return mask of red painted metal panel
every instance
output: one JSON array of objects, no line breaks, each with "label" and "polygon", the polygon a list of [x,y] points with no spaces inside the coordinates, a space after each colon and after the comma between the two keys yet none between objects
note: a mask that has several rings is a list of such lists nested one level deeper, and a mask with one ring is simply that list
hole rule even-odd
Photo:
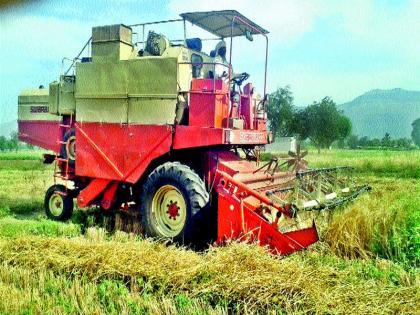
[{"label": "red painted metal panel", "polygon": [[193,91],[197,91],[221,93],[228,93],[228,85],[221,80],[219,79],[215,80],[211,79],[194,79],[192,80],[191,89]]},{"label": "red painted metal panel", "polygon": [[250,144],[248,145],[257,144],[267,144],[268,140],[268,133],[264,130],[265,131],[249,130],[241,130],[227,129],[226,132],[225,138],[226,143],[231,144]]},{"label": "red painted metal panel", "polygon": [[221,80],[197,79],[192,81],[192,89],[190,93],[189,118],[189,125],[194,126],[209,127],[222,128],[224,123],[229,115],[229,94],[227,85]]},{"label": "red painted metal panel", "polygon": [[224,143],[224,133],[223,129],[217,128],[206,128],[194,126],[183,126],[177,125],[175,131],[173,146],[174,149],[180,149],[198,147],[203,147],[210,146],[219,145]]},{"label": "red painted metal panel", "polygon": [[179,149],[211,146],[225,144],[242,144],[247,145],[262,144],[266,144],[267,142],[268,135],[266,131],[247,130],[240,130],[216,128],[210,128],[195,126],[181,126],[177,125],[175,131],[173,149]]},{"label": "red painted metal panel", "polygon": [[78,196],[77,199],[78,206],[82,208],[89,206],[94,199],[99,196],[100,193],[102,193],[111,181],[109,180],[96,178],[91,181],[88,186],[81,191]]},{"label": "red painted metal panel", "polygon": [[[264,246],[268,246],[273,253],[288,254],[305,248],[319,240],[317,231],[314,225],[310,228],[300,230],[287,233],[282,233],[271,223],[267,221],[256,212],[257,208],[250,203],[245,203],[244,199],[240,199],[236,193],[228,190],[222,185],[218,185],[217,189],[218,195],[218,233],[217,242],[221,244],[230,239],[237,239],[252,242],[256,242],[260,245]],[[261,196],[252,196],[261,201]]]},{"label": "red painted metal panel", "polygon": [[108,186],[103,195],[103,197],[101,201],[101,207],[106,210],[109,210],[114,202],[116,194],[118,187],[118,182],[114,182]]},{"label": "red painted metal panel", "polygon": [[59,121],[39,121],[19,120],[18,123],[19,140],[33,145],[41,147],[45,149],[53,151],[59,153],[59,146],[57,142],[58,138],[59,128]]},{"label": "red painted metal panel", "polygon": [[83,123],[77,122],[76,127],[77,150],[76,175],[82,176],[115,180],[133,183],[137,182],[149,164],[151,160],[169,152],[172,139],[172,126],[146,125],[134,125],[107,123]]},{"label": "red painted metal panel", "polygon": [[189,120],[189,126],[196,126],[222,128],[224,122],[229,115],[228,95],[216,95],[212,94],[195,92],[191,92],[190,95]]},{"label": "red painted metal panel", "polygon": [[244,86],[243,93],[241,97],[241,109],[240,107],[241,116],[243,116],[245,121],[245,128],[248,129],[255,129],[253,124],[254,120],[255,106],[255,101],[252,97],[252,93],[253,87],[251,83],[249,83]]}]

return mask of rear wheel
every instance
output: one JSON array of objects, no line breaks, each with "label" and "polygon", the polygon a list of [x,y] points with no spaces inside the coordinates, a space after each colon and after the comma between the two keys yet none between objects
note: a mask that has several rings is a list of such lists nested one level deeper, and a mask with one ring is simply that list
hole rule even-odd
[{"label": "rear wheel", "polygon": [[72,195],[69,190],[67,191],[63,185],[52,185],[47,191],[45,196],[44,205],[46,214],[48,218],[59,221],[66,221],[72,216],[73,210],[74,205]]},{"label": "rear wheel", "polygon": [[75,131],[74,129],[70,129],[70,130],[66,132],[63,138],[63,143],[60,149],[60,154],[63,159],[68,159],[69,163],[69,165],[73,167],[75,166],[76,152],[76,140]]},{"label": "rear wheel", "polygon": [[194,243],[200,236],[201,219],[202,211],[207,205],[209,201],[209,196],[201,179],[194,171],[187,166],[177,162],[168,162],[156,168],[151,174],[150,174],[143,187],[140,197],[140,210],[142,218],[142,224],[147,236],[160,238],[171,239],[179,243]]}]

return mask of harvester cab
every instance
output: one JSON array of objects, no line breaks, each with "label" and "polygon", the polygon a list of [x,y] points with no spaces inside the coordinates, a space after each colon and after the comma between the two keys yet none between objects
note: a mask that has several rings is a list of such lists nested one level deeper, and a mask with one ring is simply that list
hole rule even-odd
[{"label": "harvester cab", "polygon": [[[263,165],[259,161],[261,148],[272,140],[267,125],[266,109],[267,97],[266,87],[268,47],[268,32],[235,10],[185,13],[179,19],[131,25],[115,25],[94,27],[90,38],[68,68],[49,88],[23,91],[19,97],[19,139],[54,152],[45,156],[45,163],[55,163],[54,178],[55,184],[47,190],[44,207],[49,218],[66,221],[72,214],[75,197],[79,208],[95,207],[107,213],[124,212],[131,215],[141,223],[142,232],[148,236],[169,239],[184,243],[192,243],[211,233],[219,244],[231,239],[247,239],[268,246],[275,252],[286,254],[305,248],[318,240],[313,214],[320,209],[333,207],[350,199],[366,189],[341,176],[343,168],[307,170],[304,153],[296,152],[284,162],[274,159]],[[254,35],[265,38],[265,55],[262,96],[258,96],[251,83],[244,84],[249,78],[249,73],[234,74],[232,64],[233,39],[239,36],[252,40]],[[216,50],[209,54],[202,52],[203,39],[186,37],[188,22],[214,35],[210,40],[218,42]],[[169,39],[164,35],[150,31],[145,35],[148,28],[167,23],[183,23],[184,38],[180,40]],[[144,36],[142,42],[133,42],[133,29]]]}]

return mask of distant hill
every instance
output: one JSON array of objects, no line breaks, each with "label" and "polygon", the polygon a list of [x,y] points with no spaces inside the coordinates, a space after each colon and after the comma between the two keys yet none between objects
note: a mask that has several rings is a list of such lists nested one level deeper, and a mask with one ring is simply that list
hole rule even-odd
[{"label": "distant hill", "polygon": [[420,118],[420,91],[409,91],[397,88],[390,90],[382,90],[378,89],[372,90],[362,95],[347,103],[338,106],[352,121],[353,128],[352,133],[359,136],[367,136],[370,138],[382,138],[387,131],[393,138],[410,137],[412,129],[411,123],[417,118]]},{"label": "distant hill", "polygon": [[0,136],[2,136],[9,137],[11,132],[13,131],[17,131],[17,121],[8,121],[10,122],[0,123]]}]

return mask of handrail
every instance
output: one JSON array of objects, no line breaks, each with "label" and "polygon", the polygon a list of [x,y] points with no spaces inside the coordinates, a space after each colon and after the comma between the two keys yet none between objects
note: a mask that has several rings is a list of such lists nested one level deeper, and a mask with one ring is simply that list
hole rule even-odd
[{"label": "handrail", "polygon": [[67,75],[70,70],[74,65],[77,60],[79,60],[79,58],[83,52],[90,43],[92,39],[92,37],[89,38],[89,39],[83,47],[81,51],[79,53],[73,60],[72,64],[70,66],[64,74],[65,75]]},{"label": "handrail", "polygon": [[185,43],[186,33],[185,27],[186,28],[184,19],[171,19],[167,20],[164,20],[152,22],[141,23],[129,25],[130,28],[142,26],[142,42],[140,42],[144,44],[146,43],[145,36],[145,27],[149,25],[163,24],[177,22],[184,22],[184,41]]},{"label": "handrail", "polygon": [[164,20],[152,22],[140,23],[136,24],[128,25],[130,27],[134,27],[150,25],[158,24],[162,24],[176,22],[180,22],[185,20],[183,19],[170,19],[168,20]]},{"label": "handrail", "polygon": [[[268,65],[268,35],[262,32],[257,28],[243,20],[242,18],[238,16],[234,16],[232,20],[231,27],[231,34],[230,49],[230,53],[229,60],[230,58],[229,64],[231,65],[232,60],[232,56],[233,36],[233,31],[235,19],[239,20],[240,21],[247,26],[255,31],[255,32],[260,34],[265,37],[266,41],[266,46],[265,63],[264,84],[264,98],[266,94],[267,69]],[[231,79],[231,77],[228,78]]]},{"label": "handrail", "polygon": [[[223,38],[215,37],[217,38],[209,38],[199,39],[203,42],[208,41],[219,41]],[[171,43],[184,43],[184,39],[169,39],[167,40]],[[147,42],[143,40],[142,41],[138,41],[133,44],[135,45],[140,44],[144,44]]]}]

